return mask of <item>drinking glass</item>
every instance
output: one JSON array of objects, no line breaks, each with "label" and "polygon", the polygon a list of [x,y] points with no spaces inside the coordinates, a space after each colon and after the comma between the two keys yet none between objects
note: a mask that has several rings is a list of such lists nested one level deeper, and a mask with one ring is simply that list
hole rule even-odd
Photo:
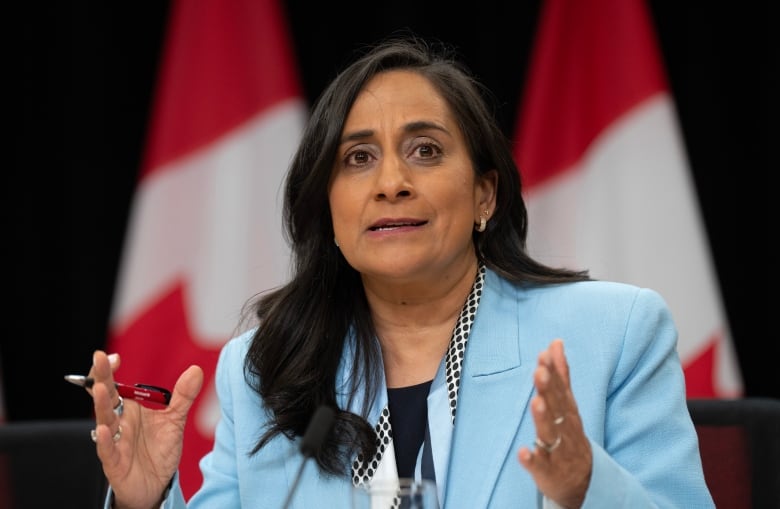
[{"label": "drinking glass", "polygon": [[429,480],[418,480],[407,478],[402,478],[396,481],[374,481],[368,486],[358,486],[352,488],[352,509],[438,509],[438,504],[436,486],[434,482]]}]

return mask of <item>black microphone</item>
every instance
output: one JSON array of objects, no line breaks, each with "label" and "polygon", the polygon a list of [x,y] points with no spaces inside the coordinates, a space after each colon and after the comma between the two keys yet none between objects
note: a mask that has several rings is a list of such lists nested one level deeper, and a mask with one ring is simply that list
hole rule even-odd
[{"label": "black microphone", "polygon": [[307,460],[316,454],[332,427],[335,415],[334,411],[328,406],[322,405],[317,408],[308,425],[299,447],[303,457],[296,476],[283,505],[283,509],[287,509],[291,502],[295,493]]}]

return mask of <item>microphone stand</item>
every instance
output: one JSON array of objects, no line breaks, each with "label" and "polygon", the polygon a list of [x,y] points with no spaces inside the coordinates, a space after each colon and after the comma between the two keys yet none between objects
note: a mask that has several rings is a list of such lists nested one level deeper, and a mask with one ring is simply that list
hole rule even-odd
[{"label": "microphone stand", "polygon": [[283,505],[283,509],[288,509],[299,484],[305,466],[308,459],[316,454],[330,430],[332,426],[335,415],[334,411],[327,406],[321,405],[314,413],[308,425],[300,445],[300,451],[303,457],[295,477]]}]

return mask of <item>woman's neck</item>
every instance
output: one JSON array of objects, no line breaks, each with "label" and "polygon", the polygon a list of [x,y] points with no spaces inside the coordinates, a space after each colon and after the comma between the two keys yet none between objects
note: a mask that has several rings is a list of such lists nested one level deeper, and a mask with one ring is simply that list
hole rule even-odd
[{"label": "woman's neck", "polygon": [[375,285],[366,285],[366,294],[382,350],[387,387],[401,387],[421,383],[433,379],[448,347],[452,333],[463,306],[472,288],[476,276],[477,264],[475,259],[473,263],[448,277],[443,277],[417,285],[382,286],[379,292],[373,290]]}]

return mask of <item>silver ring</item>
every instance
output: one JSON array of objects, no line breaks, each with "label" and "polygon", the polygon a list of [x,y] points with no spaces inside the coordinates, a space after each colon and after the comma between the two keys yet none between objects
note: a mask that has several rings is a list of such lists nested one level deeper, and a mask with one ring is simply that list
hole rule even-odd
[{"label": "silver ring", "polygon": [[120,396],[118,396],[119,400],[117,406],[113,408],[114,413],[119,417],[121,417],[122,416],[124,407],[123,402],[123,398]]},{"label": "silver ring", "polygon": [[535,445],[540,448],[546,451],[548,454],[552,452],[561,444],[562,438],[560,433],[552,444],[548,444],[542,440],[537,436],[535,440]]},{"label": "silver ring", "polygon": [[[121,437],[122,431],[121,425],[120,424],[117,431],[112,437],[113,442],[118,442]],[[97,438],[96,429],[92,429],[91,431],[90,429],[90,435],[93,442],[97,443]]]},{"label": "silver ring", "polygon": [[563,415],[556,417],[553,422],[555,425],[559,425],[563,423],[565,419]]}]

